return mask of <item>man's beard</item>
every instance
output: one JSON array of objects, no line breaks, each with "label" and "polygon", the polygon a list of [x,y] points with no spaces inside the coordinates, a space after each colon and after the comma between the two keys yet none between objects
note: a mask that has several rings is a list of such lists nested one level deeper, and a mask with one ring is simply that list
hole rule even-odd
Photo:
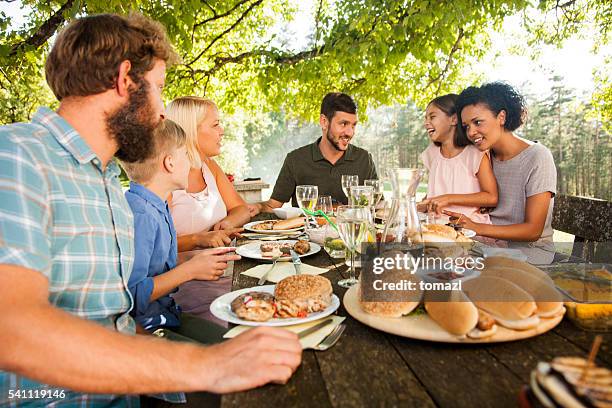
[{"label": "man's beard", "polygon": [[331,127],[328,127],[326,134],[326,137],[329,142],[337,151],[341,152],[345,151],[340,148],[339,141],[334,140],[333,136],[331,134]]},{"label": "man's beard", "polygon": [[149,86],[146,80],[135,81],[137,88],[128,90],[129,94],[128,102],[114,113],[108,115],[106,121],[108,130],[110,134],[116,141],[118,145],[118,150],[115,155],[120,160],[126,162],[137,162],[145,160],[152,154],[153,148],[153,132],[161,122],[161,119],[155,118],[148,94]]}]

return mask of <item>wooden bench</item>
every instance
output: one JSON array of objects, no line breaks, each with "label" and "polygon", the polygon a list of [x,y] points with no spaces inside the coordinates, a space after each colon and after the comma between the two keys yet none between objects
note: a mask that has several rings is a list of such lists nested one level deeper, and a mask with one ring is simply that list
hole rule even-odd
[{"label": "wooden bench", "polygon": [[572,251],[572,255],[586,260],[590,262],[612,262],[612,202],[598,199],[564,195],[557,195],[555,198],[552,225],[554,229],[575,235]]}]

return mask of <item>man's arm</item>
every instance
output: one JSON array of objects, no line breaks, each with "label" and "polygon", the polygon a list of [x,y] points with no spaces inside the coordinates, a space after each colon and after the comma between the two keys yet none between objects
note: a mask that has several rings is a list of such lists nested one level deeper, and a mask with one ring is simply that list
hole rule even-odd
[{"label": "man's arm", "polygon": [[282,207],[283,203],[274,199],[269,199],[268,201],[251,204],[248,205],[249,213],[251,217],[252,217],[262,212],[272,212],[274,208],[278,208]]},{"label": "man's arm", "polygon": [[[65,312],[48,303],[48,282],[45,276],[34,270],[4,263],[0,268],[0,345],[0,369],[16,373],[46,384],[69,388],[81,392],[132,394],[204,390],[218,393],[240,391],[272,382],[285,383],[301,361],[301,348],[295,334],[282,330],[257,328],[222,344],[209,347],[167,341],[146,336],[131,336],[119,333]],[[248,364],[249,370],[243,369]]]}]

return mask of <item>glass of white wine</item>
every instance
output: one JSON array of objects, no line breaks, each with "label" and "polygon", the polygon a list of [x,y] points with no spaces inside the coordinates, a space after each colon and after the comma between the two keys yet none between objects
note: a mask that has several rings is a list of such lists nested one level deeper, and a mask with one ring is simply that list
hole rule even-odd
[{"label": "glass of white wine", "polygon": [[[310,185],[298,185],[296,188],[296,197],[299,207],[302,211],[306,210],[313,211],[316,205],[318,197],[318,186]],[[309,227],[309,215],[304,211],[305,218],[305,228],[308,229]]]},{"label": "glass of white wine", "polygon": [[383,197],[384,187],[382,180],[373,179],[364,180],[364,186],[371,186],[373,190],[372,214],[373,219],[375,219],[376,215],[375,213],[377,208]]},{"label": "glass of white wine", "polygon": [[350,193],[351,195],[350,188],[353,186],[357,186],[359,183],[359,176],[357,175],[342,175],[341,178],[341,183],[342,189],[344,193],[348,200],[349,205],[351,201],[350,198]]},{"label": "glass of white wine", "polygon": [[368,234],[368,226],[370,215],[369,209],[364,206],[347,205],[349,206],[339,206],[336,213],[338,229],[341,238],[346,248],[350,254],[351,260],[349,278],[341,280],[337,283],[341,286],[347,288],[352,286],[358,282],[355,276],[355,255],[356,251]]}]

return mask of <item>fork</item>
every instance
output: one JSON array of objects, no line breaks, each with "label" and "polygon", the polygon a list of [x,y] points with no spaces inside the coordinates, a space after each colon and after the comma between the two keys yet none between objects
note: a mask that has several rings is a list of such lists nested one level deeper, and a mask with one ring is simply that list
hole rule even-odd
[{"label": "fork", "polygon": [[273,262],[271,267],[265,272],[259,280],[258,283],[258,285],[263,285],[266,281],[268,275],[274,268],[280,256],[278,256],[273,258]]},{"label": "fork", "polygon": [[347,326],[345,324],[341,324],[336,326],[332,332],[320,342],[317,346],[313,347],[314,350],[320,351],[324,351],[328,349],[333,346],[337,342]]}]

